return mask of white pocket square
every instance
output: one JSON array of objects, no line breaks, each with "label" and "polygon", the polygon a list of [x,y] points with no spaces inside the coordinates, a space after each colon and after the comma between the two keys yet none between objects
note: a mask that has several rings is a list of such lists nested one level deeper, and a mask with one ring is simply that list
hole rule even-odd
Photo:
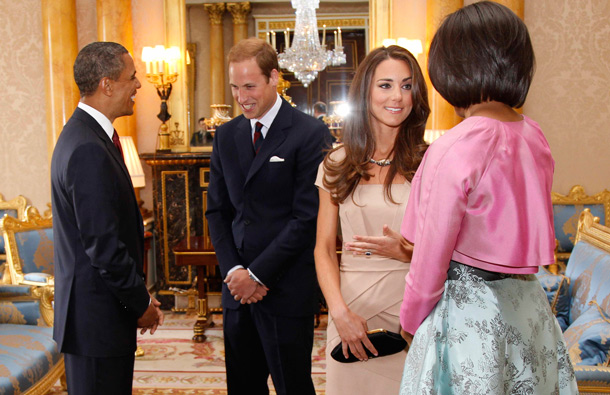
[{"label": "white pocket square", "polygon": [[269,161],[270,162],[283,162],[286,160],[283,158],[281,158],[277,156],[272,156]]}]

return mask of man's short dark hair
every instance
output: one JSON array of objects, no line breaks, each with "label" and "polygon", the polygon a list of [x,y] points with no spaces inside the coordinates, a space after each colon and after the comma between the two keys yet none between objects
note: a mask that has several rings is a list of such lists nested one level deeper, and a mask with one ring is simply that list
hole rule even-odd
[{"label": "man's short dark hair", "polygon": [[459,108],[467,108],[472,105],[487,101],[498,101],[515,108],[521,107],[525,101],[534,74],[535,57],[527,27],[516,14],[506,7],[491,1],[481,1],[463,8],[449,15],[438,29],[432,41],[429,54],[428,69],[431,82],[438,92],[452,105]]},{"label": "man's short dark hair", "polygon": [[100,80],[105,77],[115,80],[119,78],[125,66],[122,55],[128,53],[127,49],[118,43],[110,42],[93,42],[82,48],[77,57],[73,68],[75,81],[79,89],[81,97],[91,96],[96,91]]},{"label": "man's short dark hair", "polygon": [[314,112],[321,113],[326,113],[327,107],[325,103],[320,101],[318,102],[316,102],[313,107],[314,111]]},{"label": "man's short dark hair", "polygon": [[202,122],[200,121],[205,121],[206,118],[205,117],[201,117],[200,119],[199,117],[198,123]]}]

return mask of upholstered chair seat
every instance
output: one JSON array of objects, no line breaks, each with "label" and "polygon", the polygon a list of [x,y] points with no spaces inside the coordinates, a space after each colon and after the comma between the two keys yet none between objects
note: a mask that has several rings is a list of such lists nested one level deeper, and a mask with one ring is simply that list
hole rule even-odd
[{"label": "upholstered chair seat", "polygon": [[0,285],[0,394],[6,395],[15,394],[45,394],[64,373],[64,367],[63,356],[59,351],[55,342],[52,337],[53,311],[52,312],[53,288],[49,286],[42,287],[23,285]]}]

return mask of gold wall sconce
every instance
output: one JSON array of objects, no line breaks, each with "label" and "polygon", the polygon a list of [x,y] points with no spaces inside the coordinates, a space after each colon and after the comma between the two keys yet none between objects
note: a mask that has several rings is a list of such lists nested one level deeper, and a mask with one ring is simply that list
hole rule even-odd
[{"label": "gold wall sconce", "polygon": [[176,82],[178,75],[178,62],[181,58],[179,48],[175,46],[166,49],[163,45],[158,45],[154,47],[144,47],[142,51],[142,61],[146,63],[146,78],[148,82],[154,85],[161,100],[161,107],[160,112],[157,116],[162,122],[158,135],[158,151],[170,151],[170,146],[169,138],[170,134],[166,122],[172,117],[168,110],[167,101],[171,95],[172,83]]}]

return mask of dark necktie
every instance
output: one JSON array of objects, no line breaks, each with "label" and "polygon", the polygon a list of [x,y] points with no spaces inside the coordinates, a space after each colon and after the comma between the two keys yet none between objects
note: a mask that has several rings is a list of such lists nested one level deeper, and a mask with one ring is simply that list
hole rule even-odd
[{"label": "dark necktie", "polygon": [[262,127],[263,127],[262,123],[258,122],[257,122],[255,126],[255,130],[253,138],[253,143],[255,154],[257,154],[261,147],[264,140],[264,138],[262,134]]},{"label": "dark necktie", "polygon": [[121,155],[124,161],[124,157],[122,147],[121,145],[119,136],[116,130],[115,129],[112,138],[112,140],[114,144],[118,150]]}]

